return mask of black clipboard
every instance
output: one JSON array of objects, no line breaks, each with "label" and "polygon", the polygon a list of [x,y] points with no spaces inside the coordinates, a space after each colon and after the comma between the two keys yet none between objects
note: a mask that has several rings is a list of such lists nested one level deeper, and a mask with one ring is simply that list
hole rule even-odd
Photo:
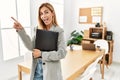
[{"label": "black clipboard", "polygon": [[58,35],[60,33],[56,32],[50,31],[37,29],[36,34],[35,45],[35,49],[38,49],[42,51],[55,51],[53,50],[57,51]]}]

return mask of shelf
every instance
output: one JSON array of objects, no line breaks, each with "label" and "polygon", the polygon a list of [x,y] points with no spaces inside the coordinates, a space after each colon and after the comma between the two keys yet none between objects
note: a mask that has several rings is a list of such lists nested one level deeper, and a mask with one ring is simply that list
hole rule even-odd
[{"label": "shelf", "polygon": [[[91,38],[91,36],[90,36],[92,32],[101,32],[102,33],[102,37],[100,39],[105,39],[107,28],[105,27],[90,27],[89,30],[84,30],[84,36],[82,42],[83,43],[94,43],[94,41],[98,40],[98,38]],[[113,45],[114,41],[112,40],[105,40],[108,42],[109,48],[108,54],[106,54],[105,58],[106,56],[106,60],[108,65],[112,64],[113,54]],[[88,37],[88,35],[89,35],[89,36]]]},{"label": "shelf", "polygon": [[[106,33],[106,29],[108,28],[104,27],[93,27],[89,28],[89,37],[92,38],[92,35],[91,37],[92,33],[100,33],[101,35],[99,38],[100,39],[105,39]],[[97,39],[98,39],[98,38],[97,38]]]}]

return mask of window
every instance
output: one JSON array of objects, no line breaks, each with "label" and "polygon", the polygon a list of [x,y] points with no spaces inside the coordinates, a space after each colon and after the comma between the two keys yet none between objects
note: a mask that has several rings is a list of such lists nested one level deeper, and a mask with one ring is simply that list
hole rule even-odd
[{"label": "window", "polygon": [[16,18],[24,27],[26,31],[30,36],[31,34],[30,19],[30,0],[0,0],[0,11],[1,9],[0,16],[0,30],[1,34],[0,37],[2,38],[0,38],[2,42],[2,47],[3,59],[6,60],[7,60],[18,57],[24,54],[27,50],[24,46],[21,40],[17,34],[15,30],[14,28],[13,30],[13,22],[14,22],[10,17],[12,16]]},{"label": "window", "polygon": [[48,0],[53,6],[55,9],[57,19],[58,23],[60,26],[61,27],[63,28],[63,22],[64,18],[63,20],[64,15],[63,17],[64,13],[64,0]]}]

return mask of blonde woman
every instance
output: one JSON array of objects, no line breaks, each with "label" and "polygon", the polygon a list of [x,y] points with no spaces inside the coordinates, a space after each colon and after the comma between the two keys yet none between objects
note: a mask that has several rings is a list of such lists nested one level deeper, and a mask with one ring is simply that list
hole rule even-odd
[{"label": "blonde woman", "polygon": [[[12,17],[13,20],[15,21],[13,26],[16,30],[19,35],[23,41],[25,45],[29,50],[33,51],[33,58],[31,74],[30,80],[63,80],[62,75],[61,69],[61,65],[60,60],[64,58],[66,55],[66,47],[64,39],[64,33],[63,29],[59,27],[57,23],[55,11],[53,7],[50,3],[44,3],[39,7],[38,14],[38,27],[36,28],[50,31],[58,32],[59,33],[58,40],[58,45],[57,43],[58,50],[56,51],[52,51],[46,52],[48,51],[43,51],[36,49],[34,49],[35,43],[35,36],[34,37],[31,41],[29,37],[26,33],[22,25],[16,20]],[[37,34],[33,34],[35,35]]]}]

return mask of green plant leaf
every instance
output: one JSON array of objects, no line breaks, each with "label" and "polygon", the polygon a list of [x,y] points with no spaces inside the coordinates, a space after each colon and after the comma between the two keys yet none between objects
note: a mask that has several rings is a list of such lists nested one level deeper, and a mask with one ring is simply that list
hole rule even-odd
[{"label": "green plant leaf", "polygon": [[78,32],[75,30],[71,32],[70,38],[67,42],[67,45],[76,44],[81,44],[81,42],[83,38],[83,33],[84,35],[83,31]]}]

